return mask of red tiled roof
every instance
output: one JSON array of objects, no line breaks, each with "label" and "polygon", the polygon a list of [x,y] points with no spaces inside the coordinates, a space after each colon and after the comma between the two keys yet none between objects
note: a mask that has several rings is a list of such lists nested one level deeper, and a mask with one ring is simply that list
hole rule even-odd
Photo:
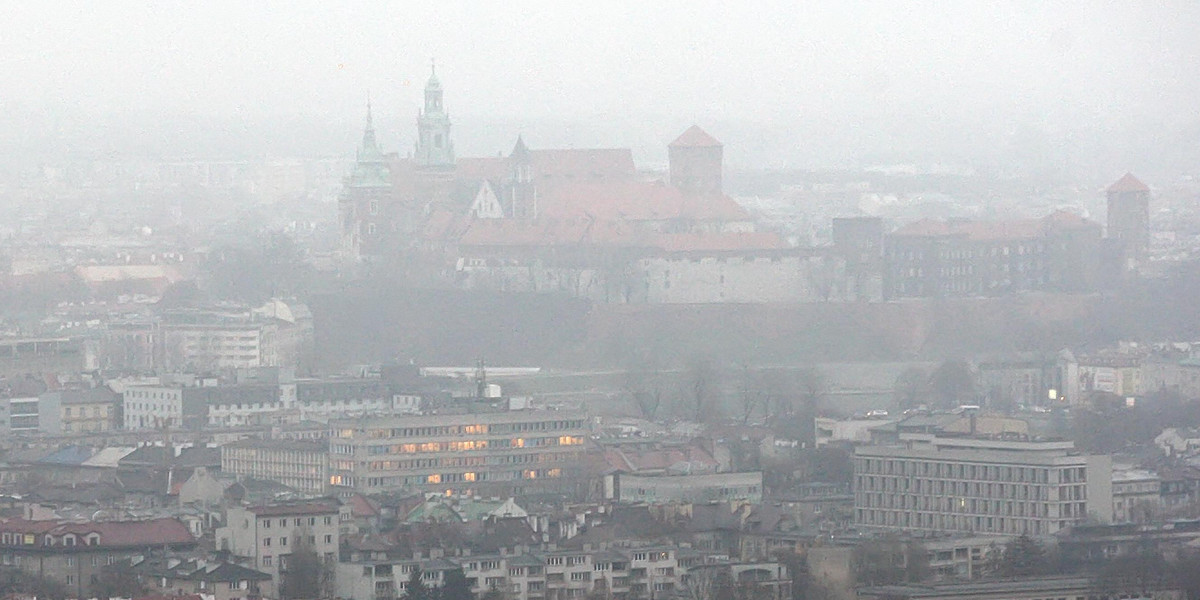
[{"label": "red tiled roof", "polygon": [[1106,192],[1113,193],[1138,192],[1147,192],[1151,191],[1148,187],[1131,173],[1126,173],[1124,176],[1107,188]]},{"label": "red tiled roof", "polygon": [[542,184],[554,184],[562,182],[614,181],[633,178],[636,174],[636,169],[630,149],[559,149],[555,150],[530,150],[530,160],[533,173]]},{"label": "red tiled roof", "polygon": [[193,543],[195,540],[186,525],[174,518],[160,518],[139,521],[67,522],[57,520],[39,521],[29,521],[21,519],[11,519],[0,522],[0,531],[12,533],[60,536],[67,534],[74,534],[81,538],[93,533],[100,534],[99,547],[135,547]]},{"label": "red tiled roof", "polygon": [[250,507],[248,510],[259,517],[304,515],[337,513],[339,509],[337,505],[326,502],[307,502],[303,503],[275,505]]},{"label": "red tiled roof", "polygon": [[692,125],[677,138],[668,145],[672,147],[717,147],[722,146],[721,142],[717,140],[696,125]]},{"label": "red tiled roof", "polygon": [[380,512],[378,506],[371,500],[360,494],[356,494],[350,497],[348,501],[352,508],[355,517],[364,517],[377,516]]},{"label": "red tiled roof", "polygon": [[555,218],[567,218],[589,215],[602,219],[620,219],[628,221],[647,221],[680,219],[744,221],[749,219],[749,214],[731,198],[722,194],[708,195],[690,195],[660,181],[651,182],[630,180],[601,183],[579,183],[557,186],[547,191],[539,198],[541,215]]},{"label": "red tiled roof", "polygon": [[429,215],[424,224],[421,234],[422,239],[447,241],[457,239],[464,233],[471,222],[468,218],[445,210],[436,210]]},{"label": "red tiled roof", "polygon": [[509,159],[502,156],[496,157],[470,158],[459,158],[456,162],[455,176],[457,179],[474,181],[483,180],[499,180],[508,176],[511,168]]}]

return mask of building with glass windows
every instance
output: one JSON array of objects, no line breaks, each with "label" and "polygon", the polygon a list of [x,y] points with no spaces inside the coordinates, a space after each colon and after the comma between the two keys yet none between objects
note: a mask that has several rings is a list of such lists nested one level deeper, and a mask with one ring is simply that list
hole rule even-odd
[{"label": "building with glass windows", "polygon": [[1110,457],[1077,453],[1071,441],[961,435],[906,434],[894,445],[862,446],[855,450],[854,470],[855,521],[859,526],[909,530],[944,531],[1009,535],[1015,534],[1048,535],[1088,520],[1107,522],[1112,516],[1112,470]]},{"label": "building with glass windows", "polygon": [[565,484],[579,468],[583,455],[588,423],[585,412],[574,410],[522,410],[484,413],[397,416],[334,421],[331,425],[330,454],[330,481],[332,485],[365,493],[393,490],[429,491],[469,494],[514,496],[542,491]]}]

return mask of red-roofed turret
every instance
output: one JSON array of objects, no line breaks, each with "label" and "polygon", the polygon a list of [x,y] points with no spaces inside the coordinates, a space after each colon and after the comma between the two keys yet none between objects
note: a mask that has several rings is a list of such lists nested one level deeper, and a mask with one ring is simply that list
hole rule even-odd
[{"label": "red-roofed turret", "polygon": [[723,144],[694,124],[668,145],[670,183],[685,193],[707,195],[722,194]]}]

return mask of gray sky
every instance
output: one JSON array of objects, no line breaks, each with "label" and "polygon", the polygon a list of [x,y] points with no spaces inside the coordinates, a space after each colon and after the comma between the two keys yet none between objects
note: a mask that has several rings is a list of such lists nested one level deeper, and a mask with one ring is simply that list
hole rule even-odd
[{"label": "gray sky", "polygon": [[[1168,129],[1195,123],[1200,90],[1200,2],[1063,3],[893,2],[484,2],[141,2],[21,3],[11,0],[0,3],[0,109],[21,113],[60,110],[76,114],[149,113],[244,119],[322,119],[336,126],[360,122],[364,96],[370,90],[380,120],[404,128],[416,110],[431,58],[436,56],[451,115],[468,120],[505,119],[615,122],[647,130],[621,135],[657,137],[690,121],[752,124],[757,132],[776,124],[805,131],[894,128],[889,122],[903,121],[909,130],[949,136],[971,123],[985,135],[1014,135],[1018,127],[1127,129],[1129,123]],[[859,138],[884,146],[888,141],[860,132]]]}]

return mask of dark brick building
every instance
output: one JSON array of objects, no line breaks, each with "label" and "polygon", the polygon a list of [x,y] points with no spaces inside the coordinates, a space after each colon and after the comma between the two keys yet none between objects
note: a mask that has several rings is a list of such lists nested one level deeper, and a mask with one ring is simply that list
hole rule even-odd
[{"label": "dark brick building", "polygon": [[1102,226],[1072,213],[1060,211],[1040,219],[1001,221],[951,221],[921,220],[896,230],[886,237],[884,256],[884,289],[886,298],[978,296],[994,296],[1033,291],[1058,292],[1084,292],[1096,289]]}]

